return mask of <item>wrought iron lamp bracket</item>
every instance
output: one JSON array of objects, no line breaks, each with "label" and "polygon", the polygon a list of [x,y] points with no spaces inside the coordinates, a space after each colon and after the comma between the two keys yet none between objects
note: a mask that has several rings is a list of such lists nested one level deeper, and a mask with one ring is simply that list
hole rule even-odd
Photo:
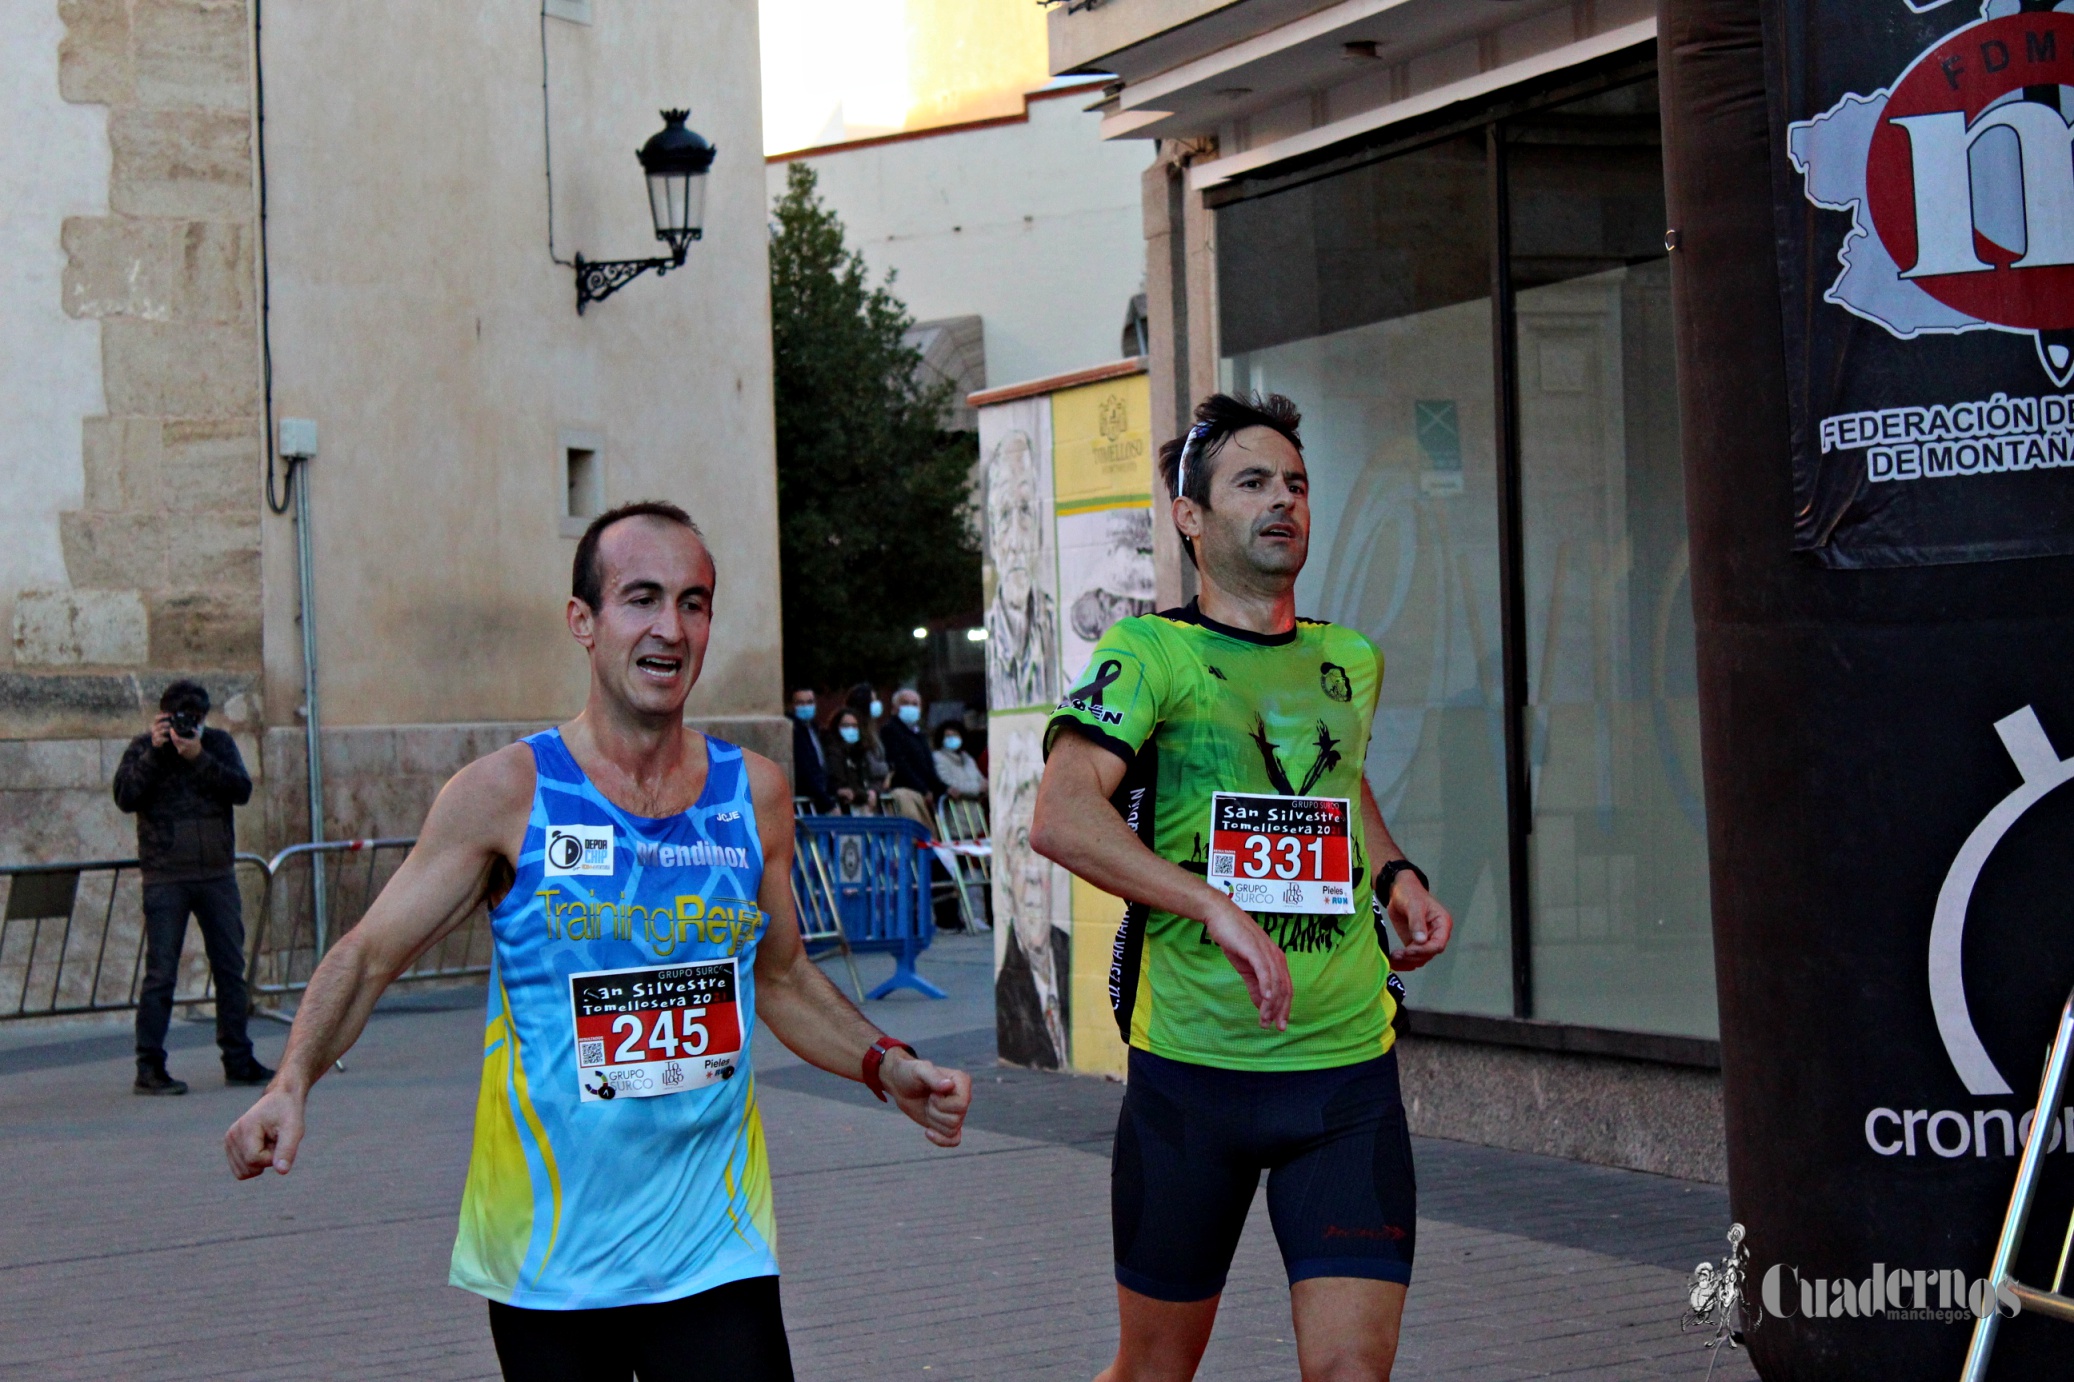
[{"label": "wrought iron lamp bracket", "polygon": [[653,269],[659,277],[685,264],[689,241],[701,238],[700,231],[692,230],[683,242],[677,244],[672,255],[647,259],[611,261],[588,261],[579,252],[574,259],[576,290],[576,309],[581,316],[588,304],[603,300],[645,272]]}]

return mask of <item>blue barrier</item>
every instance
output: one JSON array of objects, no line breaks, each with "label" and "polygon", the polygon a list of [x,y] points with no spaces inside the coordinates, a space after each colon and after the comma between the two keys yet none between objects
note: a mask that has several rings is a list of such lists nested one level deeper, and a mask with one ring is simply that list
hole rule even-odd
[{"label": "blue barrier", "polygon": [[933,939],[935,928],[926,852],[929,834],[919,823],[896,816],[831,816],[798,817],[796,890],[804,886],[810,895],[809,911],[818,903],[835,911],[851,950],[892,953],[896,972],[867,995],[872,999],[882,998],[897,988],[911,988],[929,998],[946,998],[946,992],[917,973],[916,960]]}]

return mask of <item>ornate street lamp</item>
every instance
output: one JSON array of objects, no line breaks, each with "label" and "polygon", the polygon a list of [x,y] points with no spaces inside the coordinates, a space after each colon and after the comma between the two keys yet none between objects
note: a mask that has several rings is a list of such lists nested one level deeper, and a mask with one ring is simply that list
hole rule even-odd
[{"label": "ornate street lamp", "polygon": [[701,239],[706,176],[718,150],[685,124],[688,110],[662,110],[665,125],[636,154],[645,172],[656,238],[670,246],[671,256],[637,260],[591,262],[578,253],[574,261],[579,315],[589,303],[602,300],[645,271],[653,268],[659,276],[684,264],[690,242]]}]

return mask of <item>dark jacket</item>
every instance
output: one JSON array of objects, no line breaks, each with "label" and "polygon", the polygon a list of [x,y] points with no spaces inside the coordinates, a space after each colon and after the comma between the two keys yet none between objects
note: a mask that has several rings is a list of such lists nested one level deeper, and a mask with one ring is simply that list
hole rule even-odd
[{"label": "dark jacket", "polygon": [[860,800],[867,794],[879,790],[884,774],[884,765],[867,741],[861,740],[856,745],[845,744],[836,733],[830,732],[823,739],[826,767],[831,794],[844,789],[852,791]]},{"label": "dark jacket", "polygon": [[941,796],[946,790],[934,768],[933,753],[925,735],[918,729],[909,727],[895,717],[883,721],[880,726],[880,737],[885,759],[892,773],[892,786],[909,788],[932,796]]},{"label": "dark jacket", "polygon": [[793,749],[795,793],[812,799],[819,810],[826,811],[832,808],[832,798],[820,737],[811,723],[793,718]]},{"label": "dark jacket", "polygon": [[137,815],[138,853],[145,883],[200,881],[233,873],[235,850],[233,808],[249,801],[253,786],[231,734],[206,726],[201,732],[201,754],[191,762],[181,757],[172,744],[154,748],[149,734],[139,735],[130,743],[113,779],[113,797],[120,810]]}]

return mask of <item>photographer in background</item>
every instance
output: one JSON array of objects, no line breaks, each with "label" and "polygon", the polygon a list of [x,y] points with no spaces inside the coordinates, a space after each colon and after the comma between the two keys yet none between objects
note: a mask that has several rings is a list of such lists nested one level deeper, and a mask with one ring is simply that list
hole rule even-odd
[{"label": "photographer in background", "polygon": [[137,814],[138,854],[142,869],[146,964],[136,1023],[137,1075],[133,1091],[140,1095],[181,1095],[188,1085],[168,1075],[164,1050],[188,919],[191,913],[199,923],[215,984],[217,1037],[227,1085],[264,1085],[275,1073],[257,1062],[247,1032],[248,996],[244,976],[242,904],[235,876],[234,808],[249,801],[253,786],[230,734],[202,725],[211,705],[207,691],[195,681],[181,680],[166,687],[150,729],[130,742],[113,780],[114,801],[123,812]]}]

